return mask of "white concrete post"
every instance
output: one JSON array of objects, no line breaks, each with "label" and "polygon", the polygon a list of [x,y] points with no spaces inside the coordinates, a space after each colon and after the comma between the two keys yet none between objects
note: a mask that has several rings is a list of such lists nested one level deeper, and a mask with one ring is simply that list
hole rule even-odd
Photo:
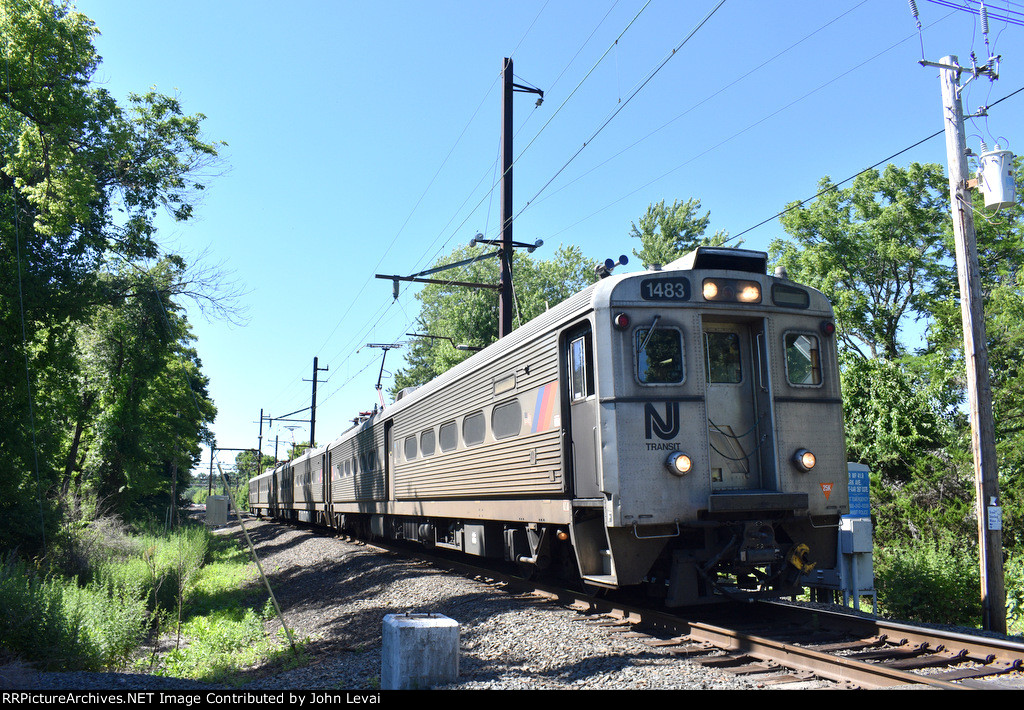
[{"label": "white concrete post", "polygon": [[383,624],[381,682],[382,690],[423,689],[455,681],[458,675],[459,627],[457,622],[443,615],[427,613],[386,614]]}]

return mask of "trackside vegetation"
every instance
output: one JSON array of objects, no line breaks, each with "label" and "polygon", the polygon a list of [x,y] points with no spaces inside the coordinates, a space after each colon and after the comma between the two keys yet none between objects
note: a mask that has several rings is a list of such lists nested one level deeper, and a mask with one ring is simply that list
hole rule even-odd
[{"label": "trackside vegetation", "polygon": [[96,671],[119,669],[230,684],[239,672],[257,665],[300,662],[303,655],[292,650],[285,639],[275,638],[264,630],[273,610],[248,554],[232,537],[213,534],[204,526],[192,523],[170,532],[133,532],[114,518],[104,518],[86,526],[61,542],[66,568],[32,564],[9,554],[0,560],[0,661],[18,660],[45,671]]}]

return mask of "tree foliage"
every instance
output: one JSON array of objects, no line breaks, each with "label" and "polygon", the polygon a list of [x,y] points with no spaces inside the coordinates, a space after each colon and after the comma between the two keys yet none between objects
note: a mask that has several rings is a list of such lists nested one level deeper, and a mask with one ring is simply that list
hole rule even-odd
[{"label": "tree foliage", "polygon": [[718,231],[710,237],[704,237],[710,222],[710,211],[700,217],[701,201],[690,197],[686,202],[675,200],[671,207],[666,207],[664,200],[656,204],[651,204],[639,221],[631,226],[630,237],[641,240],[641,249],[632,252],[645,265],[657,264],[665,265],[700,246],[721,246],[727,241],[728,232]]},{"label": "tree foliage", "polygon": [[955,273],[946,238],[949,220],[947,184],[941,166],[914,164],[905,169],[890,165],[881,173],[874,170],[859,174],[850,188],[840,189],[826,177],[819,182],[820,197],[807,207],[791,203],[781,220],[792,240],[777,240],[770,246],[773,255],[793,279],[821,290],[835,305],[838,331],[848,351],[862,357],[897,358],[907,353],[907,346],[901,340],[915,321],[932,318],[944,286]]},{"label": "tree foliage", "polygon": [[[840,189],[825,177],[819,185],[822,194],[810,205],[794,202],[781,220],[789,236],[771,243],[771,254],[794,280],[819,288],[833,301],[842,353],[842,382],[849,458],[872,466],[872,496],[878,534],[883,540],[932,539],[949,532],[972,541],[976,530],[970,431],[964,408],[966,383],[962,323],[947,183],[942,166],[913,164],[861,174],[850,188]],[[1024,256],[1021,229],[1020,185],[1017,205],[994,216],[987,212],[980,194],[973,201],[983,289],[1004,514],[1004,545],[1019,546],[1024,506],[1019,493],[1024,462],[1021,398],[1024,388],[1019,361],[1024,352],[1024,291],[1020,277]]]},{"label": "tree foliage", "polygon": [[192,217],[210,170],[216,169],[219,145],[201,137],[202,115],[186,115],[177,98],[153,92],[130,95],[124,106],[91,80],[100,63],[92,41],[98,30],[89,19],[61,0],[5,0],[0,6],[0,33],[4,37],[0,83],[0,352],[0,382],[5,393],[0,408],[0,545],[36,544],[74,495],[89,492],[122,511],[168,488],[173,469],[186,476],[213,414],[187,322],[176,299],[196,286],[182,258],[162,254],[155,235],[161,216],[180,221]]}]

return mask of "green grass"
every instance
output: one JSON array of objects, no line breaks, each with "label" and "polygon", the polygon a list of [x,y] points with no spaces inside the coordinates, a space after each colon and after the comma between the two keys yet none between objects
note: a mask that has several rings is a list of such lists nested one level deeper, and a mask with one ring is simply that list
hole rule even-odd
[{"label": "green grass", "polygon": [[0,648],[4,656],[18,658],[44,670],[97,670],[122,666],[145,636],[151,617],[141,588],[93,582],[83,585],[56,575],[46,574],[22,561],[9,556],[0,562]]},{"label": "green grass", "polygon": [[[159,532],[133,533],[117,522],[97,521],[69,536],[58,557],[75,560],[73,574],[63,574],[42,564],[34,565],[10,555],[0,559],[0,657],[23,660],[42,670],[57,671],[114,669],[129,665],[140,672],[229,684],[245,670],[267,664],[295,666],[306,661],[302,642],[293,649],[285,639],[264,630],[274,611],[246,547],[229,537],[212,535],[203,525],[188,525],[172,533]],[[141,654],[146,637],[158,635],[175,646],[170,652]]]},{"label": "green grass", "polygon": [[273,608],[260,581],[247,549],[229,538],[214,536],[211,540],[208,561],[199,572],[187,607],[183,613],[180,627],[168,625],[164,632],[175,640],[177,647],[156,659],[141,659],[139,668],[149,665],[155,674],[212,682],[232,684],[238,674],[257,665],[278,664],[293,666],[306,661],[302,643],[297,643],[294,652],[285,639],[269,635],[265,630],[265,623],[274,616]]}]

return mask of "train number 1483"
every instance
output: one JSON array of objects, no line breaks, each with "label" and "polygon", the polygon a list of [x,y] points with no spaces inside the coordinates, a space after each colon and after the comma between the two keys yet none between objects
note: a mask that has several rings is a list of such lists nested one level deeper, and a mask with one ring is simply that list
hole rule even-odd
[{"label": "train number 1483", "polygon": [[644,279],[640,285],[641,297],[645,300],[663,300],[684,301],[690,299],[690,285],[688,280],[683,278],[663,279]]}]

